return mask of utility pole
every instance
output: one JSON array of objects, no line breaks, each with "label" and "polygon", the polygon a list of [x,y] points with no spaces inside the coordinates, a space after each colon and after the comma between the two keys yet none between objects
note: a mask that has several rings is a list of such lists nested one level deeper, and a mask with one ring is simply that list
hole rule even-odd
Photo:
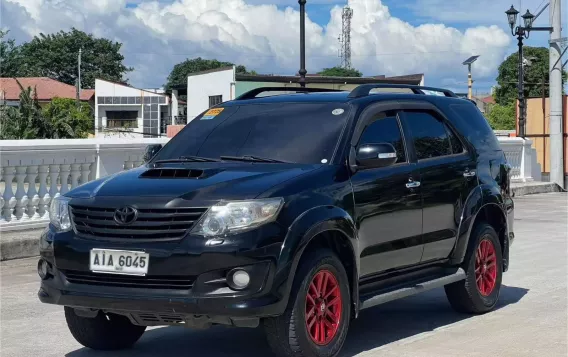
[{"label": "utility pole", "polygon": [[471,68],[471,64],[469,64],[468,67],[468,99],[473,99],[473,84]]},{"label": "utility pole", "polygon": [[550,19],[552,30],[550,38],[550,120],[549,128],[550,134],[550,182],[554,182],[564,189],[564,159],[562,110],[563,112],[562,99],[562,76],[561,49],[561,0],[551,0]]},{"label": "utility pole", "polygon": [[78,57],[78,71],[77,90],[77,99],[76,97],[78,107],[80,106],[80,102],[81,84],[81,64],[82,50],[80,47]]},{"label": "utility pole", "polygon": [[479,55],[475,55],[470,57],[461,64],[463,65],[467,65],[468,67],[468,99],[472,100],[473,98],[473,88],[472,69],[472,65],[479,57]]},{"label": "utility pole", "polygon": [[301,63],[299,73],[300,76],[299,83],[302,88],[306,88],[306,76],[307,72],[306,68],[305,47],[306,46],[305,41],[305,10],[306,0],[298,0],[300,7],[300,61]]}]

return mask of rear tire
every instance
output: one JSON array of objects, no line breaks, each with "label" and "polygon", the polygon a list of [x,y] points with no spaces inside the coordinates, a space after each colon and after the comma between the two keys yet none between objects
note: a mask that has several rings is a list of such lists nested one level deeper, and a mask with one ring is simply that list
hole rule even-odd
[{"label": "rear tire", "polygon": [[75,339],[84,346],[96,350],[118,350],[131,347],[142,335],[147,327],[133,325],[128,318],[124,316],[99,312],[97,316],[93,318],[79,317],[72,307],[65,307],[65,315],[69,330]]},{"label": "rear tire", "polygon": [[445,286],[446,295],[451,305],[456,311],[464,313],[482,314],[491,311],[496,305],[499,297],[502,279],[503,269],[503,258],[498,236],[493,227],[486,223],[482,223],[475,226],[470,237],[470,245],[467,252],[462,266],[466,273],[466,279]]},{"label": "rear tire", "polygon": [[348,277],[342,263],[332,251],[327,249],[321,249],[309,253],[302,260],[301,264],[296,273],[287,308],[282,316],[264,319],[263,323],[268,342],[275,354],[281,357],[333,357],[338,355],[345,341],[351,317],[351,301]]}]

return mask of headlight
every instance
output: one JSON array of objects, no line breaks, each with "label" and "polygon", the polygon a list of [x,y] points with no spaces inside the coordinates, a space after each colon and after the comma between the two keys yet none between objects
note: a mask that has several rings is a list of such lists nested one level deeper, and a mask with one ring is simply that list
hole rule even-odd
[{"label": "headlight", "polygon": [[284,202],[283,198],[272,198],[270,199],[264,199],[245,201],[237,201],[221,202],[210,208],[193,229],[191,233],[210,237],[226,235],[250,230],[269,222],[275,220]]},{"label": "headlight", "polygon": [[71,221],[70,219],[68,203],[70,199],[62,196],[60,196],[55,198],[51,201],[49,213],[51,223],[59,232],[68,231],[71,229]]}]

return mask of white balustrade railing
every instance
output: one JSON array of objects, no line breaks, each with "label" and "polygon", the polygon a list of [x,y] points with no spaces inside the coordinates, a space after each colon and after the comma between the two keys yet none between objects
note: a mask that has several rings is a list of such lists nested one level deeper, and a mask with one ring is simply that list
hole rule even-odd
[{"label": "white balustrade railing", "polygon": [[165,144],[169,139],[164,138],[138,139],[121,139],[74,139],[52,140],[14,140],[0,141],[0,231],[6,231],[46,227],[49,220],[49,206],[52,199],[82,184],[107,175],[139,166],[143,163],[143,156],[146,146],[150,144]]},{"label": "white balustrade railing", "polygon": [[532,148],[532,140],[516,137],[498,137],[499,142],[508,162],[512,168],[512,182],[522,182],[541,181],[541,171],[540,166],[537,162],[537,154],[536,150]]},{"label": "white balustrade railing", "polygon": [[[0,141],[0,231],[16,230],[45,227],[49,220],[49,205],[52,199],[88,181],[141,165],[145,147],[150,144],[165,143],[169,140],[165,138],[143,139],[126,139],[80,139],[58,140],[26,140]],[[499,141],[512,168],[514,182],[526,182],[540,179],[540,168],[536,161],[536,153],[530,140],[520,138],[498,137]]]}]

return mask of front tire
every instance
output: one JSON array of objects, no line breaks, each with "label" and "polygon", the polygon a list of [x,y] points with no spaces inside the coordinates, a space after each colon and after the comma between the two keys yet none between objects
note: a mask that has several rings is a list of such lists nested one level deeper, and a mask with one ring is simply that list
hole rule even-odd
[{"label": "front tire", "polygon": [[322,249],[311,252],[304,258],[296,274],[288,305],[283,315],[277,317],[264,319],[264,327],[268,342],[275,354],[282,357],[336,357],[345,342],[351,316],[351,301],[349,283],[346,272],[340,260],[331,250]]},{"label": "front tire", "polygon": [[131,347],[142,335],[147,327],[133,325],[127,317],[114,314],[106,314],[99,312],[96,317],[90,318],[78,316],[72,307],[65,307],[65,315],[69,330],[75,339],[84,346],[96,350],[118,350]]},{"label": "front tire", "polygon": [[470,238],[470,244],[464,260],[463,267],[466,273],[466,279],[445,286],[446,295],[451,305],[456,311],[466,313],[481,314],[493,310],[497,303],[499,297],[502,279],[503,269],[503,258],[498,236],[493,227],[485,223],[481,223],[474,228]]}]

